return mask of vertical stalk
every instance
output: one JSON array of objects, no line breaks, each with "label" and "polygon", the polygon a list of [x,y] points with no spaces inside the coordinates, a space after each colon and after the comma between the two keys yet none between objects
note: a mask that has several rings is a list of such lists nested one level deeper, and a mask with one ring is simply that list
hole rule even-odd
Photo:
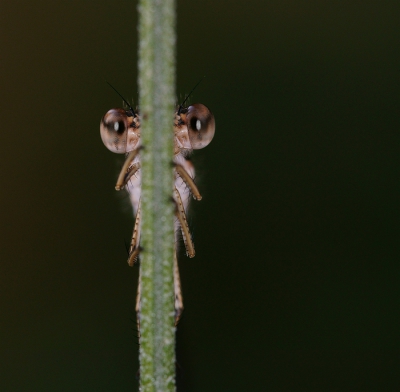
[{"label": "vertical stalk", "polygon": [[141,200],[142,206],[142,243],[143,249],[141,260],[140,365],[140,388],[142,392],[175,391],[175,338],[174,315],[173,261],[174,247],[174,231],[173,226],[174,212],[171,200],[173,185],[173,170],[171,164],[173,153],[173,122],[175,91],[175,0],[140,0],[138,8],[139,12],[139,71],[138,78],[141,121],[141,137],[144,148],[141,152],[142,178]]}]

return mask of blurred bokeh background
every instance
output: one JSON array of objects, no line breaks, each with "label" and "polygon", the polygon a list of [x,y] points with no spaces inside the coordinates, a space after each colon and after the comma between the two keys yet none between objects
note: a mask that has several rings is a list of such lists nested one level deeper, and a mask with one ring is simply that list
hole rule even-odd
[{"label": "blurred bokeh background", "polygon": [[[197,256],[193,259],[180,258],[185,311],[177,333],[177,354],[179,366],[179,391],[395,391],[399,380],[399,180],[400,2],[393,0],[383,1],[249,0],[242,3],[223,0],[208,1],[178,1],[177,98],[183,97],[203,75],[207,76],[190,101],[205,103],[215,114],[217,127],[214,142],[194,155],[203,200],[191,206]],[[136,372],[138,368],[134,305],[138,270],[127,266],[124,241],[129,239],[133,222],[127,198],[113,189],[123,157],[112,154],[101,144],[98,121],[109,108],[121,106],[121,99],[104,83],[106,78],[129,99],[137,100],[137,24],[136,1],[82,1],[54,2],[46,0],[2,2],[0,9],[1,172],[0,317],[0,390],[6,391],[137,391]]]}]

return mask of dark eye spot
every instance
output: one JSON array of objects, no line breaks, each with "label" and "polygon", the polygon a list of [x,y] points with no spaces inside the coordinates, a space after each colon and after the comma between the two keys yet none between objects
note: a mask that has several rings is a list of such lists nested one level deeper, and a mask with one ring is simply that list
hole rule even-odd
[{"label": "dark eye spot", "polygon": [[203,125],[201,121],[198,117],[193,116],[190,120],[190,127],[191,129],[199,132],[198,137],[201,138],[201,135],[199,131],[202,129]]},{"label": "dark eye spot", "polygon": [[107,124],[107,127],[110,132],[114,132],[120,135],[120,134],[124,133],[125,129],[125,125],[124,121],[112,121]]}]

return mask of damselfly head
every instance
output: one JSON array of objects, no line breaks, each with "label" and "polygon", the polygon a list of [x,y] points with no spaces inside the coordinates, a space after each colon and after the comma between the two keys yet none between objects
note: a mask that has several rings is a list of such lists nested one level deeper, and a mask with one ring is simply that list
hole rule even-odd
[{"label": "damselfly head", "polygon": [[177,112],[178,122],[175,133],[181,148],[186,149],[200,149],[205,147],[210,143],[214,136],[215,132],[215,120],[213,115],[209,109],[203,104],[196,103],[186,108],[179,107]]},{"label": "damselfly head", "polygon": [[121,154],[132,151],[138,147],[140,142],[140,121],[137,115],[132,112],[131,109],[127,110],[120,108],[116,108],[108,111],[101,120],[100,129],[101,138],[105,146],[111,151],[115,153],[121,153]]}]

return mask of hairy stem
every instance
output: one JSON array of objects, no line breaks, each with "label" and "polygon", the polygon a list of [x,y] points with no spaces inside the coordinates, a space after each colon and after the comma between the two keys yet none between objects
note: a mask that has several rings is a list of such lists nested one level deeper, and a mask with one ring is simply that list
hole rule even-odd
[{"label": "hairy stem", "polygon": [[175,0],[140,0],[138,8],[139,12],[139,72],[138,81],[139,87],[141,123],[141,136],[144,148],[141,152],[142,182],[141,198],[142,212],[142,224],[141,283],[140,337],[140,388],[141,392],[160,391],[175,391],[175,338],[174,315],[173,259],[174,251],[174,207],[171,201],[173,186],[173,171],[171,163],[173,154],[173,122],[175,91]]}]

